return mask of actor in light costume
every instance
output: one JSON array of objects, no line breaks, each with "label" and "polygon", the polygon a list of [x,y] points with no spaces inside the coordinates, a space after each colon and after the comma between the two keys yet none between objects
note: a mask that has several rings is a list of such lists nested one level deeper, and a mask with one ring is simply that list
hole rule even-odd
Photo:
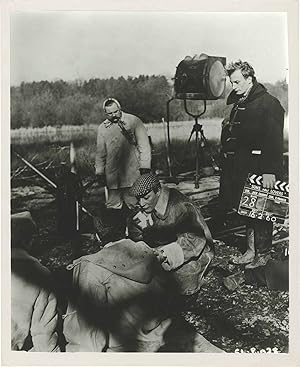
[{"label": "actor in light costume", "polygon": [[107,118],[98,126],[97,141],[97,148],[95,162],[95,168],[99,186],[106,186],[106,206],[110,212],[110,216],[116,224],[123,228],[120,231],[124,233],[126,225],[127,208],[132,209],[136,203],[136,199],[129,195],[129,189],[138,177],[143,173],[150,172],[151,162],[151,149],[147,133],[142,121],[136,116],[123,112],[119,101],[113,98],[107,98],[102,105]]}]

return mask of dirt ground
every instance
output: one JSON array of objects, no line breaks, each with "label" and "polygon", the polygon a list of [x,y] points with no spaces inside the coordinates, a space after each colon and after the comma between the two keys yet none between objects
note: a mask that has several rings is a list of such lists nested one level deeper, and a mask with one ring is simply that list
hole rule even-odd
[{"label": "dirt ground", "polygon": [[[229,257],[244,249],[243,236],[236,237],[231,234],[216,243],[216,256],[206,277],[205,283],[197,297],[187,301],[183,316],[192,324],[209,340],[227,352],[241,351],[246,352],[288,352],[289,320],[288,314],[289,304],[289,294],[285,291],[270,290],[266,287],[255,284],[243,284],[234,291],[227,290],[223,284],[223,277],[238,270],[228,263]],[[35,185],[20,186],[12,188],[11,199],[12,213],[25,209],[30,210],[39,228],[39,233],[35,236],[33,246],[33,255],[52,271],[62,269],[72,261],[72,244],[56,234],[56,205],[52,195],[40,184],[39,180],[35,180]],[[102,200],[102,195],[96,187],[91,187],[85,195],[84,204],[91,212],[96,213],[98,205]],[[82,236],[81,247],[84,254],[97,252],[100,248],[99,244],[94,240],[93,236]],[[273,246],[272,255],[273,259],[282,259],[284,251],[288,246],[288,241],[282,241]],[[204,208],[204,212],[208,209]]]}]

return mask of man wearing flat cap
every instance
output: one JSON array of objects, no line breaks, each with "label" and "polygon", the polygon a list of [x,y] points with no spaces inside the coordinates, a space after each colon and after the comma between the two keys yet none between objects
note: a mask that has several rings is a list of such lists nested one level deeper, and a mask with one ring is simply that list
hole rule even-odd
[{"label": "man wearing flat cap", "polygon": [[150,247],[155,248],[155,252],[163,268],[170,273],[173,281],[176,285],[176,293],[182,295],[191,295],[198,292],[203,282],[203,277],[206,270],[214,256],[213,247],[213,240],[199,208],[188,198],[177,190],[172,188],[162,187],[157,177],[151,173],[143,175],[135,181],[130,191],[139,201],[140,210],[133,219],[133,225],[129,235],[134,241],[141,240],[146,242]]},{"label": "man wearing flat cap", "polygon": [[107,98],[102,105],[107,119],[99,125],[97,136],[97,148],[95,162],[96,175],[100,186],[106,186],[106,208],[109,209],[106,214],[110,216],[113,220],[114,224],[118,223],[121,231],[125,229],[125,219],[127,211],[127,206],[130,210],[136,203],[135,198],[129,195],[129,189],[137,178],[143,173],[150,172],[151,162],[151,149],[146,130],[141,120],[136,116],[123,112],[119,101],[113,98]]}]

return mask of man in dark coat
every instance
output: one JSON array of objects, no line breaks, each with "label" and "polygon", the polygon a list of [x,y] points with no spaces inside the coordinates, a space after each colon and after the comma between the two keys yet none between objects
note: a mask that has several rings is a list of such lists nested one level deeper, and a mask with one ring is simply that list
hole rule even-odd
[{"label": "man in dark coat", "polygon": [[[257,82],[254,70],[249,63],[239,60],[228,65],[227,71],[233,89],[228,97],[227,104],[234,104],[230,116],[230,120],[224,120],[221,138],[223,159],[220,189],[220,199],[225,209],[235,208],[237,209],[245,181],[250,172],[262,176],[263,187],[272,189],[276,181],[282,178],[283,168],[283,140],[284,110],[279,101],[273,96],[269,94],[264,86]],[[247,251],[242,256],[232,259],[238,264],[245,264],[249,268],[265,265],[269,258],[269,254],[272,243],[272,223],[248,218],[246,227]]]}]

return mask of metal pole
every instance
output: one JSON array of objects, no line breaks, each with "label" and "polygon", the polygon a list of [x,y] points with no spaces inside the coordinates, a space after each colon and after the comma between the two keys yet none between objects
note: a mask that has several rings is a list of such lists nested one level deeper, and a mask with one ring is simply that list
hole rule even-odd
[{"label": "metal pole", "polygon": [[167,101],[167,160],[169,175],[169,177],[173,177],[171,167],[172,167],[171,162],[171,148],[170,131],[170,124],[169,126],[170,118],[170,108],[169,106],[171,101],[174,100],[174,97],[173,97]]},{"label": "metal pole", "polygon": [[30,168],[46,181],[54,188],[57,189],[57,185],[41,172],[33,165],[20,155],[16,152],[14,152],[16,156],[20,159]]},{"label": "metal pole", "polygon": [[196,135],[196,155],[195,184],[195,188],[198,189],[199,187],[199,129],[202,129],[202,125],[198,125],[198,118],[203,115],[206,111],[206,100],[203,100],[204,104],[204,106],[203,111],[199,114],[194,114],[189,111],[188,111],[186,99],[184,99],[184,105],[185,111],[188,115],[192,116],[195,120],[195,125],[194,123],[193,129],[191,133],[190,140],[194,131],[195,131]]},{"label": "metal pole", "polygon": [[79,203],[76,199],[76,230],[79,231],[80,227],[79,212]]},{"label": "metal pole", "polygon": [[199,152],[199,132],[197,126],[198,128],[198,118],[196,115],[195,119],[196,131],[196,164],[195,181],[195,188],[198,189],[199,187]]},{"label": "metal pole", "polygon": [[70,162],[71,172],[76,174],[77,173],[76,170],[76,152],[73,141],[71,141],[70,144]]}]

